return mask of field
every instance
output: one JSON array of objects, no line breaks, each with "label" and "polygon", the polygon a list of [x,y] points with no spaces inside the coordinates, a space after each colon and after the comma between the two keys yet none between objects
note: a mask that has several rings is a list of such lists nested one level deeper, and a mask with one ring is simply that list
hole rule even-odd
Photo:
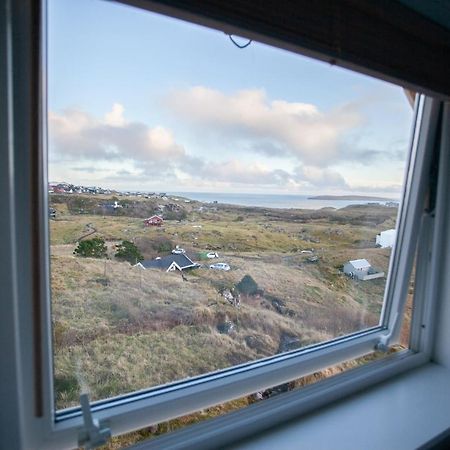
[{"label": "field", "polygon": [[[377,205],[360,205],[336,210],[328,208],[317,211],[256,208],[189,202],[179,199],[119,198],[68,194],[51,196],[51,206],[57,210],[56,218],[51,220],[51,260],[55,379],[57,408],[76,406],[81,391],[88,391],[93,400],[109,397],[194,376],[313,344],[378,324],[386,278],[362,282],[351,279],[342,272],[342,265],[350,259],[366,258],[375,268],[388,273],[390,249],[375,248],[375,234],[394,227],[398,209]],[[142,269],[115,259],[115,245],[124,240],[133,241],[146,259],[167,255],[177,244],[196,258],[203,267],[181,273]],[[75,256],[73,252],[79,240],[102,236],[108,247],[108,258],[98,259]],[[241,292],[239,300],[230,301],[229,293],[236,297],[236,285],[248,274],[258,287],[251,293]],[[161,211],[165,219],[162,227],[144,227],[143,219]],[[231,268],[230,272],[208,269],[212,262],[227,262]],[[218,259],[202,260],[201,253],[212,250],[220,254]],[[113,210],[104,205],[119,199],[124,208]]]}]

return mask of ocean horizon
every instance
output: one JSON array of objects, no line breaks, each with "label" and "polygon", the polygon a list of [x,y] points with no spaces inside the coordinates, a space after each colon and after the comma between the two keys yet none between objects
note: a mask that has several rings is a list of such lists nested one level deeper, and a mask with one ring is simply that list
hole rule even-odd
[{"label": "ocean horizon", "polygon": [[[337,209],[352,205],[358,205],[372,203],[385,204],[389,201],[380,201],[367,199],[349,200],[343,200],[329,199],[325,200],[311,199],[312,195],[278,194],[258,194],[236,193],[214,193],[192,192],[166,192],[172,196],[178,196],[206,203],[215,203],[235,205],[285,209],[319,209],[327,207],[332,207]],[[398,200],[393,199],[392,202],[398,202]]]}]

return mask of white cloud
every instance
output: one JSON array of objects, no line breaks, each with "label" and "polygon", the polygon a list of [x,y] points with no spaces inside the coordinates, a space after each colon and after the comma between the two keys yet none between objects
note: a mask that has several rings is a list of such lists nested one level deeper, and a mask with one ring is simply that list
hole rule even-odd
[{"label": "white cloud", "polygon": [[[339,169],[316,165],[308,155],[312,149],[326,147],[326,142],[334,142],[339,129],[343,129],[348,125],[337,126],[340,120],[332,115],[325,116],[313,105],[275,101],[268,104],[263,93],[259,91],[248,91],[227,99],[219,92],[197,88],[193,97],[207,99],[206,104],[201,103],[191,111],[196,123],[204,122],[208,129],[214,128],[213,123],[218,124],[225,132],[224,123],[228,124],[234,131],[238,127],[236,117],[238,111],[243,124],[241,131],[248,139],[248,143],[239,151],[248,153],[245,157],[234,154],[212,154],[200,157],[198,152],[189,152],[175,138],[171,130],[160,125],[152,126],[139,122],[126,120],[123,105],[116,103],[103,118],[97,118],[83,111],[74,109],[66,110],[61,113],[49,112],[51,150],[50,155],[50,169],[53,178],[88,184],[101,184],[103,179],[108,186],[126,188],[137,183],[141,188],[171,190],[196,188],[204,190],[226,191],[231,190],[244,192],[254,190],[269,192],[331,192],[385,190],[399,189],[391,183],[374,183],[367,178],[367,187],[358,180],[358,187],[349,181],[357,179],[349,172],[344,177]],[[282,156],[284,152],[302,152],[311,163],[299,161],[292,166],[282,157],[277,159],[258,156],[252,161],[248,157],[258,151],[265,153],[271,151]],[[315,130],[332,129],[329,120],[338,127],[332,131],[315,136],[310,130],[304,135],[297,136],[284,122],[288,122],[306,130],[306,123]],[[216,103],[223,100],[223,111],[217,111]],[[188,102],[184,106],[189,109],[193,106]],[[288,146],[287,141],[296,143]]]},{"label": "white cloud", "polygon": [[209,179],[219,182],[225,182],[231,184],[263,185],[274,186],[284,186],[289,179],[290,174],[283,170],[274,170],[261,163],[256,162],[249,164],[244,163],[238,160],[227,160],[219,162],[204,162],[188,170],[191,177]]},{"label": "white cloud", "polygon": [[52,156],[54,160],[77,160],[82,159],[94,161],[105,160],[134,160],[144,165],[149,164],[172,162],[185,157],[185,149],[176,142],[170,130],[157,126],[152,128],[141,122],[130,122],[126,121],[123,114],[124,110],[123,106],[116,103],[110,112],[106,114],[104,119],[100,120],[83,111],[72,109],[66,110],[60,114],[53,112],[49,112],[49,133],[52,150]]},{"label": "white cloud", "polygon": [[191,158],[181,167],[179,177],[184,183],[193,182],[197,185],[200,180],[205,180],[217,186],[226,188],[234,186],[254,186],[260,188],[264,187],[271,189],[288,191],[311,190],[319,188],[345,190],[350,188],[343,176],[335,170],[310,166],[298,166],[292,171],[276,168],[272,168],[266,164],[259,162],[247,163],[237,159],[224,160],[219,162],[206,161],[196,158]]},{"label": "white cloud", "polygon": [[312,186],[319,187],[331,188],[348,189],[349,186],[344,178],[338,171],[330,169],[325,169],[312,166],[298,166],[295,170],[297,176],[297,180],[303,180],[307,182]]},{"label": "white cloud", "polygon": [[375,183],[373,184],[365,183],[363,184],[358,184],[352,185],[351,190],[355,192],[373,193],[381,195],[382,194],[386,194],[390,195],[394,197],[400,197],[402,190],[402,184],[400,183],[388,184],[390,183]]},{"label": "white cloud", "polygon": [[172,92],[167,101],[167,106],[176,114],[208,134],[215,133],[220,140],[226,139],[228,143],[247,141],[252,144],[246,146],[265,154],[294,156],[307,165],[327,166],[339,158],[339,145],[345,133],[360,124],[362,119],[356,108],[349,104],[326,113],[319,111],[315,105],[305,103],[289,102],[282,100],[269,101],[263,90],[243,90],[231,95],[226,95],[219,91],[200,86],[185,90]]},{"label": "white cloud", "polygon": [[125,120],[123,115],[124,111],[124,106],[118,103],[114,103],[112,109],[112,111],[108,112],[105,116],[105,123],[108,125],[121,127],[125,125]]}]

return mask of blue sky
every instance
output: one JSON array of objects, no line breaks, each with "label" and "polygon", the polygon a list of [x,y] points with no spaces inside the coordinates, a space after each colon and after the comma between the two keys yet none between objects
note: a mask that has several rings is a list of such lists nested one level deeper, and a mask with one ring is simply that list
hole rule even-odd
[{"label": "blue sky", "polygon": [[124,189],[180,191],[280,193],[304,194],[315,193],[367,193],[397,195],[401,186],[413,112],[400,88],[301,56],[254,42],[243,51],[235,47],[224,33],[151,13],[101,0],[50,0],[49,5],[49,55],[48,78],[50,179],[54,180]]}]

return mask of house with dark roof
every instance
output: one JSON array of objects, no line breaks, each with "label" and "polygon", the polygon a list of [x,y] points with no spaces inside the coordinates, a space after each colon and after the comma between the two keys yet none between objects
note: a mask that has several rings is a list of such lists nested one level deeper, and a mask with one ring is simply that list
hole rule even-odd
[{"label": "house with dark roof", "polygon": [[196,268],[200,266],[200,265],[194,262],[185,254],[172,254],[163,257],[159,257],[155,259],[151,260],[145,260],[140,262],[135,265],[135,267],[140,267],[144,269],[156,269],[163,270],[167,272],[178,270],[182,271],[188,269]]}]

